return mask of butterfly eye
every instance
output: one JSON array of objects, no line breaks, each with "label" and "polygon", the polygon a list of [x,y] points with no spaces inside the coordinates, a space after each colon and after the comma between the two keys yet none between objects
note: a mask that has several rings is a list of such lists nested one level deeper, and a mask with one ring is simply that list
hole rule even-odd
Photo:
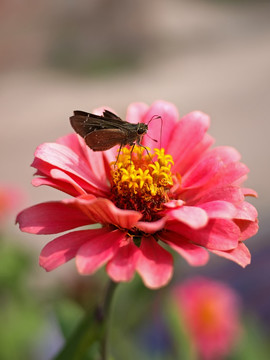
[{"label": "butterfly eye", "polygon": [[146,133],[148,128],[146,124],[139,124],[137,131],[138,136],[139,135],[142,135]]}]

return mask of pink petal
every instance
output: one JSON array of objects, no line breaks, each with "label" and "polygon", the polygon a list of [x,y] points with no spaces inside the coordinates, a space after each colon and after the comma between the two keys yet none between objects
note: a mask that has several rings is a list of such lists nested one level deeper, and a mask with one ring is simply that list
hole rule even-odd
[{"label": "pink petal", "polygon": [[248,168],[244,164],[240,163],[232,163],[227,165],[222,168],[213,176],[209,176],[202,180],[206,180],[204,186],[201,182],[202,187],[198,188],[194,187],[192,190],[192,187],[181,194],[181,198],[182,198],[188,203],[193,203],[202,202],[201,199],[205,197],[210,192],[214,193],[215,189],[219,190],[222,197],[222,188],[226,188],[228,186],[235,186],[234,182],[238,179],[244,174],[248,172]]},{"label": "pink petal", "polygon": [[142,239],[140,248],[141,252],[137,264],[137,270],[141,277],[144,283],[148,288],[155,289],[159,288],[166,285],[170,280],[172,276],[173,272],[173,260],[172,255],[162,248],[151,235],[148,237],[143,237]]},{"label": "pink petal", "polygon": [[104,163],[104,159],[103,152],[93,152],[86,144],[84,140],[85,139],[80,138],[81,148],[90,170],[93,173],[100,183],[106,184],[108,176],[107,177],[106,168],[106,164]]},{"label": "pink petal", "polygon": [[61,145],[63,145],[70,149],[74,152],[80,156],[83,156],[80,139],[81,137],[75,133],[71,133],[71,134],[66,135],[57,139],[56,142],[57,143]]},{"label": "pink petal", "polygon": [[200,207],[201,208],[205,210],[209,218],[216,218],[233,219],[236,214],[236,209],[234,205],[229,202],[225,201],[215,200],[217,201],[213,201],[201,204]]},{"label": "pink petal", "polygon": [[80,157],[69,148],[60,144],[54,143],[44,143],[37,147],[35,154],[35,158],[34,162],[31,166],[35,167],[43,172],[43,169],[41,169],[37,166],[40,160],[48,164],[63,170],[80,177],[87,179],[89,174],[89,169],[85,162],[80,161]]},{"label": "pink petal", "polygon": [[93,274],[96,270],[102,266],[107,262],[112,259],[119,249],[121,242],[123,242],[125,238],[125,233],[118,230],[110,231],[107,230],[104,234],[104,232],[94,238],[93,238],[79,248],[76,257],[76,263],[79,273],[86,275]]},{"label": "pink petal", "polygon": [[[242,202],[244,199],[241,189],[237,186],[230,185],[226,185],[226,186],[215,187],[211,189],[209,189],[202,194],[202,193],[197,191],[196,194],[198,198],[196,202],[198,205],[201,204],[218,200],[221,200],[235,204]],[[192,199],[193,201],[196,199]]]},{"label": "pink petal", "polygon": [[35,205],[24,210],[18,214],[16,221],[19,225],[21,231],[30,233],[39,234],[52,234],[61,232],[75,228],[80,226],[87,225],[95,223],[95,221],[92,221],[72,203],[66,204],[62,202],[47,202]]},{"label": "pink petal", "polygon": [[109,275],[115,282],[126,281],[130,281],[133,277],[136,270],[136,266],[138,257],[140,252],[137,246],[135,246],[132,240],[126,239],[125,241],[118,250],[114,257],[109,261],[107,265],[106,270]]},{"label": "pink petal", "polygon": [[[76,188],[70,184],[64,183],[62,181],[50,179],[51,178],[34,178],[31,183],[32,183],[33,186],[37,187],[42,185],[49,186],[64,192],[72,196],[77,196],[86,192],[80,187]],[[78,191],[80,188],[80,192],[78,194]]]},{"label": "pink petal", "polygon": [[257,192],[255,190],[247,188],[243,188],[241,189],[244,196],[252,196],[257,198],[258,196]]},{"label": "pink petal", "polygon": [[159,238],[170,246],[174,250],[182,256],[190,265],[195,266],[200,266],[204,265],[208,262],[209,256],[208,252],[203,248],[196,245],[192,244],[186,239],[175,232],[167,232],[162,232],[159,236]]},{"label": "pink petal", "polygon": [[240,236],[240,232],[239,228],[232,220],[224,219],[210,219],[207,225],[203,228],[196,230],[189,227],[179,222],[174,221],[166,223],[166,228],[179,234],[191,241],[195,244],[206,247],[207,249],[226,250],[224,251],[233,249],[237,247]]},{"label": "pink petal", "polygon": [[[92,190],[98,189],[100,194],[108,191],[108,187],[104,181],[100,181],[93,171],[90,170],[89,165],[86,161],[75,153],[70,149],[60,144],[54,143],[45,143],[38,147],[35,153],[35,158],[32,164],[32,166],[36,168],[44,174],[44,175],[49,176],[52,169],[56,167],[63,171],[68,172],[70,176],[74,177],[77,182],[84,185],[80,185],[87,190],[89,187],[89,192]],[[93,155],[95,158],[95,154],[93,151]]]},{"label": "pink petal", "polygon": [[[208,182],[216,175],[221,172],[223,173],[225,167],[227,170],[228,164],[237,162],[240,158],[239,154],[234,148],[228,147],[218,147],[208,151],[200,161],[192,167],[188,173],[183,176],[183,180],[182,185],[185,188],[197,187],[205,185]],[[237,178],[240,178],[239,174]]]},{"label": "pink petal", "polygon": [[245,180],[247,176],[246,175],[249,171],[248,167],[245,164],[238,162],[235,163],[232,163],[227,165],[222,169],[209,186],[211,187],[216,186],[226,186],[231,184],[236,186],[239,182],[239,186]]},{"label": "pink petal", "polygon": [[175,159],[174,157],[175,162],[174,167],[174,172],[179,172],[183,176],[194,164],[200,160],[200,159],[208,149],[214,143],[214,139],[208,134],[206,133],[201,141],[196,145],[192,148],[190,150],[182,160],[182,161],[179,160],[179,156],[178,155]]},{"label": "pink petal", "polygon": [[184,205],[186,203],[182,200],[178,200],[180,199],[176,200],[172,200],[168,202],[163,204],[164,206],[165,207],[169,209],[179,208],[180,207]]},{"label": "pink petal", "polygon": [[234,249],[229,251],[224,252],[226,251],[209,250],[215,254],[225,258],[231,260],[235,262],[239,265],[243,267],[245,267],[250,264],[251,260],[251,256],[249,251],[247,247],[242,243],[240,242],[237,248]]},{"label": "pink petal", "polygon": [[[156,101],[151,105],[149,109],[146,113],[143,120],[144,123],[149,124],[148,136],[144,136],[143,140],[143,144],[148,147],[153,148],[162,147],[166,149],[170,140],[171,136],[175,129],[175,126],[179,118],[178,109],[171,103],[163,101]],[[162,121],[158,119],[154,119],[149,123],[149,121],[156,116],[160,116],[162,119]],[[160,139],[161,129],[162,131],[162,139],[160,145]],[[156,142],[150,139],[150,137],[158,141]]]},{"label": "pink petal", "polygon": [[150,222],[145,222],[141,221],[137,222],[136,227],[138,229],[146,233],[152,234],[162,229],[163,229],[164,226],[166,221],[164,217],[156,221]]},{"label": "pink petal", "polygon": [[50,173],[52,178],[56,180],[57,181],[61,182],[61,184],[66,183],[67,185],[71,185],[76,190],[77,194],[81,195],[86,193],[86,191],[75,181],[74,181],[72,177],[67,174],[63,171],[59,169],[52,169]]},{"label": "pink petal", "polygon": [[104,224],[112,224],[123,229],[129,229],[135,226],[142,216],[142,214],[136,211],[132,210],[126,210],[120,209],[113,204],[110,200],[103,198],[94,198],[88,195],[82,195],[82,196],[69,200],[65,200],[65,202],[75,202],[88,217],[94,221]]},{"label": "pink petal", "polygon": [[168,219],[176,220],[185,224],[189,226],[190,228],[197,229],[204,227],[207,223],[208,221],[208,217],[206,212],[202,209],[198,207],[190,206],[184,206],[176,209],[170,210],[165,214],[170,218]]},{"label": "pink petal", "polygon": [[[114,147],[106,151],[101,152],[103,156],[103,160],[105,168],[106,175],[107,179],[110,179],[111,177],[111,164],[116,162],[117,157],[119,148],[120,147]],[[108,180],[107,181],[108,183]]]},{"label": "pink petal", "polygon": [[254,221],[257,219],[258,215],[258,213],[256,209],[253,205],[245,201],[240,204],[239,204],[237,208],[237,212],[235,215],[235,219],[240,219],[245,220]]},{"label": "pink petal", "polygon": [[195,168],[193,168],[187,173],[183,176],[182,181],[182,187],[185,188],[197,188],[202,186],[208,183],[215,175],[219,170],[221,165],[214,156],[213,158],[204,159],[197,164]]},{"label": "pink petal", "polygon": [[137,103],[133,103],[129,105],[127,109],[126,120],[127,121],[131,123],[136,124],[142,122],[143,118],[149,107],[148,105],[144,103],[139,102]]},{"label": "pink petal", "polygon": [[179,165],[181,164],[185,164],[185,160],[190,154],[195,147],[202,141],[209,126],[210,122],[209,116],[203,113],[198,111],[194,111],[181,118],[180,122],[176,125],[173,132],[167,149],[167,153],[171,154],[175,162],[175,166],[178,172],[186,165]]},{"label": "pink petal", "polygon": [[[79,156],[89,167],[94,173],[97,178],[102,182],[106,182],[106,180],[110,174],[107,171],[107,165],[106,160],[104,163],[104,154],[112,153],[112,150],[107,151],[103,152],[97,152],[93,153],[93,152],[86,144],[83,138],[76,134],[70,134],[59,139],[55,142],[64,145],[69,148]],[[109,163],[115,159],[115,153],[113,150],[113,158]],[[104,109],[102,108],[101,115]]]},{"label": "pink petal", "polygon": [[258,231],[258,220],[254,221],[238,220],[237,219],[233,221],[237,224],[241,232],[241,235],[239,240],[243,241],[255,235]]},{"label": "pink petal", "polygon": [[70,259],[74,258],[78,251],[81,246],[87,242],[97,237],[102,236],[107,232],[107,229],[95,229],[91,230],[84,230],[71,232],[63,235],[55,239],[47,244],[41,251],[39,263],[46,271],[50,271],[69,261]]}]

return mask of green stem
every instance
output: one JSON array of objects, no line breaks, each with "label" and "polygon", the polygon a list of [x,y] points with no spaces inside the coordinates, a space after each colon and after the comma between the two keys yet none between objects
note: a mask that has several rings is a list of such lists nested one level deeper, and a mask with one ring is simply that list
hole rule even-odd
[{"label": "green stem", "polygon": [[110,311],[113,297],[117,284],[111,280],[110,280],[106,291],[103,303],[95,309],[87,313],[72,336],[67,342],[61,351],[53,360],[82,360],[86,359],[90,348],[99,343],[100,348],[100,358],[98,355],[94,355],[90,359],[104,360],[108,360],[108,353],[107,349],[109,328]]},{"label": "green stem", "polygon": [[112,301],[115,290],[117,286],[117,283],[116,283],[111,280],[110,280],[108,284],[106,293],[105,295],[103,304],[102,309],[103,315],[104,327],[105,327],[103,340],[101,346],[101,359],[103,360],[107,360],[108,358],[108,338],[109,330],[110,316],[110,312],[112,304]]}]

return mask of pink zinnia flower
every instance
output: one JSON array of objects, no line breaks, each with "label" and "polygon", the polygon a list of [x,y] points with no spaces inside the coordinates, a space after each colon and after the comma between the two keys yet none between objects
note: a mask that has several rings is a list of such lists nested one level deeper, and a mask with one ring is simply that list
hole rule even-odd
[{"label": "pink zinnia flower", "polygon": [[239,338],[241,330],[240,321],[240,302],[238,297],[234,290],[225,284],[221,282],[202,277],[198,277],[187,280],[183,285],[176,286],[173,290],[173,297],[181,319],[183,328],[184,327],[194,349],[200,355],[200,359],[207,360],[217,360],[222,359],[229,354]]},{"label": "pink zinnia flower", "polygon": [[[155,115],[161,116],[163,121],[162,148],[153,150],[157,144],[146,135],[142,143],[149,148],[152,158],[140,147],[136,145],[131,155],[129,149],[124,148],[120,154],[116,165],[117,147],[104,152],[94,152],[85,145],[84,140],[74,133],[59,139],[56,143],[44,143],[37,148],[32,166],[37,170],[33,185],[48,185],[72,195],[70,199],[42,203],[31,207],[21,212],[17,218],[22,231],[37,234],[55,234],[86,225],[101,223],[101,228],[85,229],[66,233],[47,244],[43,249],[40,256],[40,265],[50,271],[75,257],[78,271],[82,274],[92,274],[105,263],[107,272],[114,281],[130,281],[137,270],[148,288],[158,288],[168,283],[173,273],[173,257],[162,245],[168,246],[177,252],[193,266],[203,265],[208,261],[209,251],[234,261],[243,267],[250,263],[250,254],[243,241],[257,232],[257,212],[253,206],[243,200],[246,195],[257,196],[253,190],[240,187],[249,169],[240,162],[240,155],[235,149],[228,147],[209,148],[214,141],[206,132],[209,126],[209,117],[201,112],[193,112],[185,116],[179,121],[178,113],[174,105],[161,101],[157,101],[149,107],[141,103],[131,104],[128,109],[126,120],[133,123],[143,122],[147,123]],[[159,139],[160,129],[158,121],[151,121],[149,133],[152,138]]]}]

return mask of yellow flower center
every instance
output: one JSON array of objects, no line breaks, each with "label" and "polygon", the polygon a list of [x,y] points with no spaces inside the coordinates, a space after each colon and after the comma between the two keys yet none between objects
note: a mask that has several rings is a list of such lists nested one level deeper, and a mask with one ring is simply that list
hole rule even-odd
[{"label": "yellow flower center", "polygon": [[149,153],[151,149],[147,148],[148,154],[143,147],[136,145],[133,150],[124,147],[120,152],[116,163],[112,163],[111,177],[111,188],[112,194],[111,199],[119,208],[140,211],[143,215],[142,221],[153,221],[159,218],[158,212],[163,209],[163,203],[169,201],[168,192],[173,185],[173,181],[171,171],[171,167],[173,164],[172,156],[164,154],[164,149],[155,149],[153,154]]}]

